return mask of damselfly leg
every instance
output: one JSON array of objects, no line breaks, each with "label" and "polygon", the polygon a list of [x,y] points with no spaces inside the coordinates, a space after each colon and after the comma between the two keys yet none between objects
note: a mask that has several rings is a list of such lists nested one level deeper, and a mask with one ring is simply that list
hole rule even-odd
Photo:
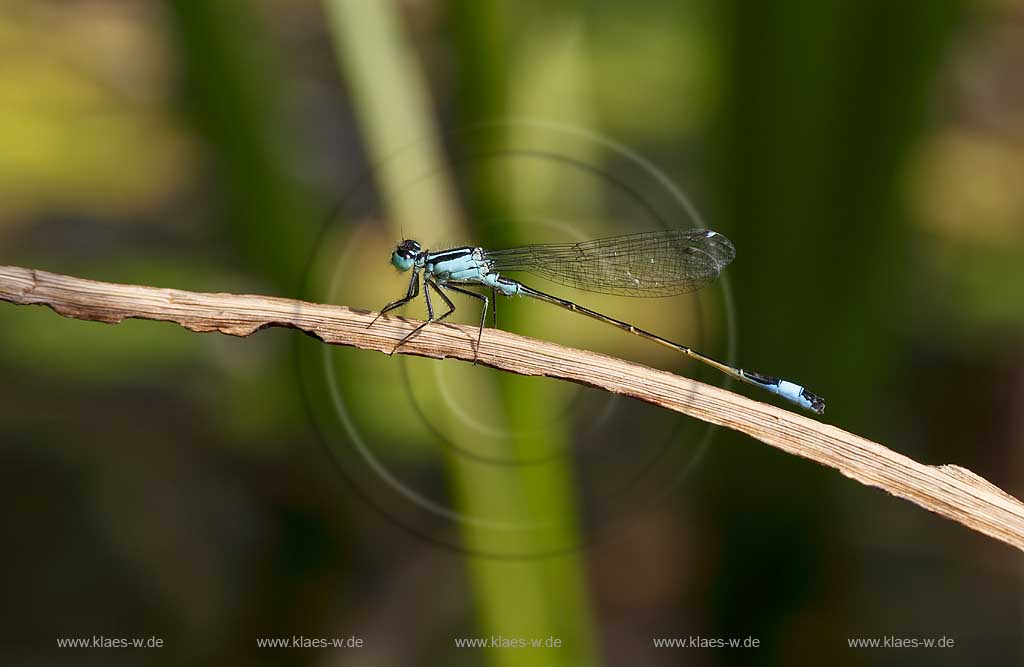
[{"label": "damselfly leg", "polygon": [[[461,288],[451,284],[446,284],[446,288],[472,297],[483,301],[483,307],[481,316],[476,349],[477,353],[482,339],[482,333],[485,325],[488,308],[490,304],[490,300],[487,296]],[[493,295],[495,299],[492,307],[496,313],[497,302],[496,299],[496,292]],[[495,327],[496,325],[496,314],[494,315]]]},{"label": "damselfly leg", "polygon": [[[426,275],[423,276],[423,292],[425,299],[428,316],[427,320],[421,323],[399,341],[393,349],[390,354],[394,354],[406,342],[426,326],[436,320],[430,296],[430,287],[432,283]],[[443,297],[447,301],[447,297]],[[446,315],[450,314],[451,310]]]},{"label": "damselfly leg", "polygon": [[414,270],[408,288],[406,296],[395,301],[391,302],[384,306],[367,326],[369,329],[382,316],[388,312],[400,307],[404,305],[418,296],[420,287],[419,283],[420,275],[419,270]]}]

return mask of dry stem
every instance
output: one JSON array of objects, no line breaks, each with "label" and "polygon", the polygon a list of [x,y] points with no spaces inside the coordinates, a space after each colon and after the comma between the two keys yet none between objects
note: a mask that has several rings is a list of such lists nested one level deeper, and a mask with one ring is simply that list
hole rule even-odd
[{"label": "dry stem", "polygon": [[[488,329],[475,355],[476,328],[447,325],[428,327],[402,347],[401,353],[441,359],[448,357],[465,360],[524,375],[553,377],[621,394],[741,432],[784,451],[833,467],[849,478],[879,488],[1024,551],[1024,504],[971,471],[952,465],[926,466],[879,444],[808,417],[670,373],[588,351],[577,350],[495,329]],[[373,328],[366,328],[374,313],[342,307],[265,296],[205,293],[99,282],[19,267],[0,267],[0,300],[23,305],[42,304],[67,317],[113,323],[132,318],[171,321],[195,332],[215,332],[244,337],[268,326],[297,328],[329,344],[388,352],[418,322],[397,318],[381,318]]]}]

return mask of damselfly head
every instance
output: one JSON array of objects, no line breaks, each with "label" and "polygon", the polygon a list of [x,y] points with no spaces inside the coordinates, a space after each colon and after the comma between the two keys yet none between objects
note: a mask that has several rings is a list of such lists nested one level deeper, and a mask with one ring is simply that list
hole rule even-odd
[{"label": "damselfly head", "polygon": [[391,257],[391,263],[398,270],[403,272],[409,270],[415,263],[422,250],[420,244],[414,240],[403,240],[397,246]]}]

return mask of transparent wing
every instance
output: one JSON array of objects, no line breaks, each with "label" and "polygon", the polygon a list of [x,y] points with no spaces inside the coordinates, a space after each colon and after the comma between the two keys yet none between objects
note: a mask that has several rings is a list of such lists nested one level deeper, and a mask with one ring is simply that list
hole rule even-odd
[{"label": "transparent wing", "polygon": [[735,248],[726,237],[714,231],[703,229],[678,229],[647,232],[575,243],[545,244],[484,251],[491,271],[500,272],[525,271],[570,287],[593,292],[640,297],[671,296],[693,291],[713,281],[735,256]]}]

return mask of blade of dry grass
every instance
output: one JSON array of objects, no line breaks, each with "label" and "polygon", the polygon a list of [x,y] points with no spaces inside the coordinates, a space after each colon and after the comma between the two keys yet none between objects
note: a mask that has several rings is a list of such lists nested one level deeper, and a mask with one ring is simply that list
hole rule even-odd
[{"label": "blade of dry grass", "polygon": [[[874,442],[820,421],[680,376],[589,351],[579,350],[490,328],[475,352],[476,328],[446,324],[427,327],[399,351],[403,354],[464,360],[523,375],[553,377],[624,395],[743,433],[786,452],[835,468],[847,477],[881,489],[1024,551],[1024,504],[971,471],[952,465],[924,465]],[[367,328],[375,313],[342,307],[267,296],[206,293],[100,282],[26,268],[0,266],[0,300],[21,305],[46,305],[65,317],[111,323],[136,318],[173,322],[194,332],[215,332],[244,337],[266,327],[291,327],[331,344],[387,352],[418,322],[401,318],[382,318],[371,328]]]}]

